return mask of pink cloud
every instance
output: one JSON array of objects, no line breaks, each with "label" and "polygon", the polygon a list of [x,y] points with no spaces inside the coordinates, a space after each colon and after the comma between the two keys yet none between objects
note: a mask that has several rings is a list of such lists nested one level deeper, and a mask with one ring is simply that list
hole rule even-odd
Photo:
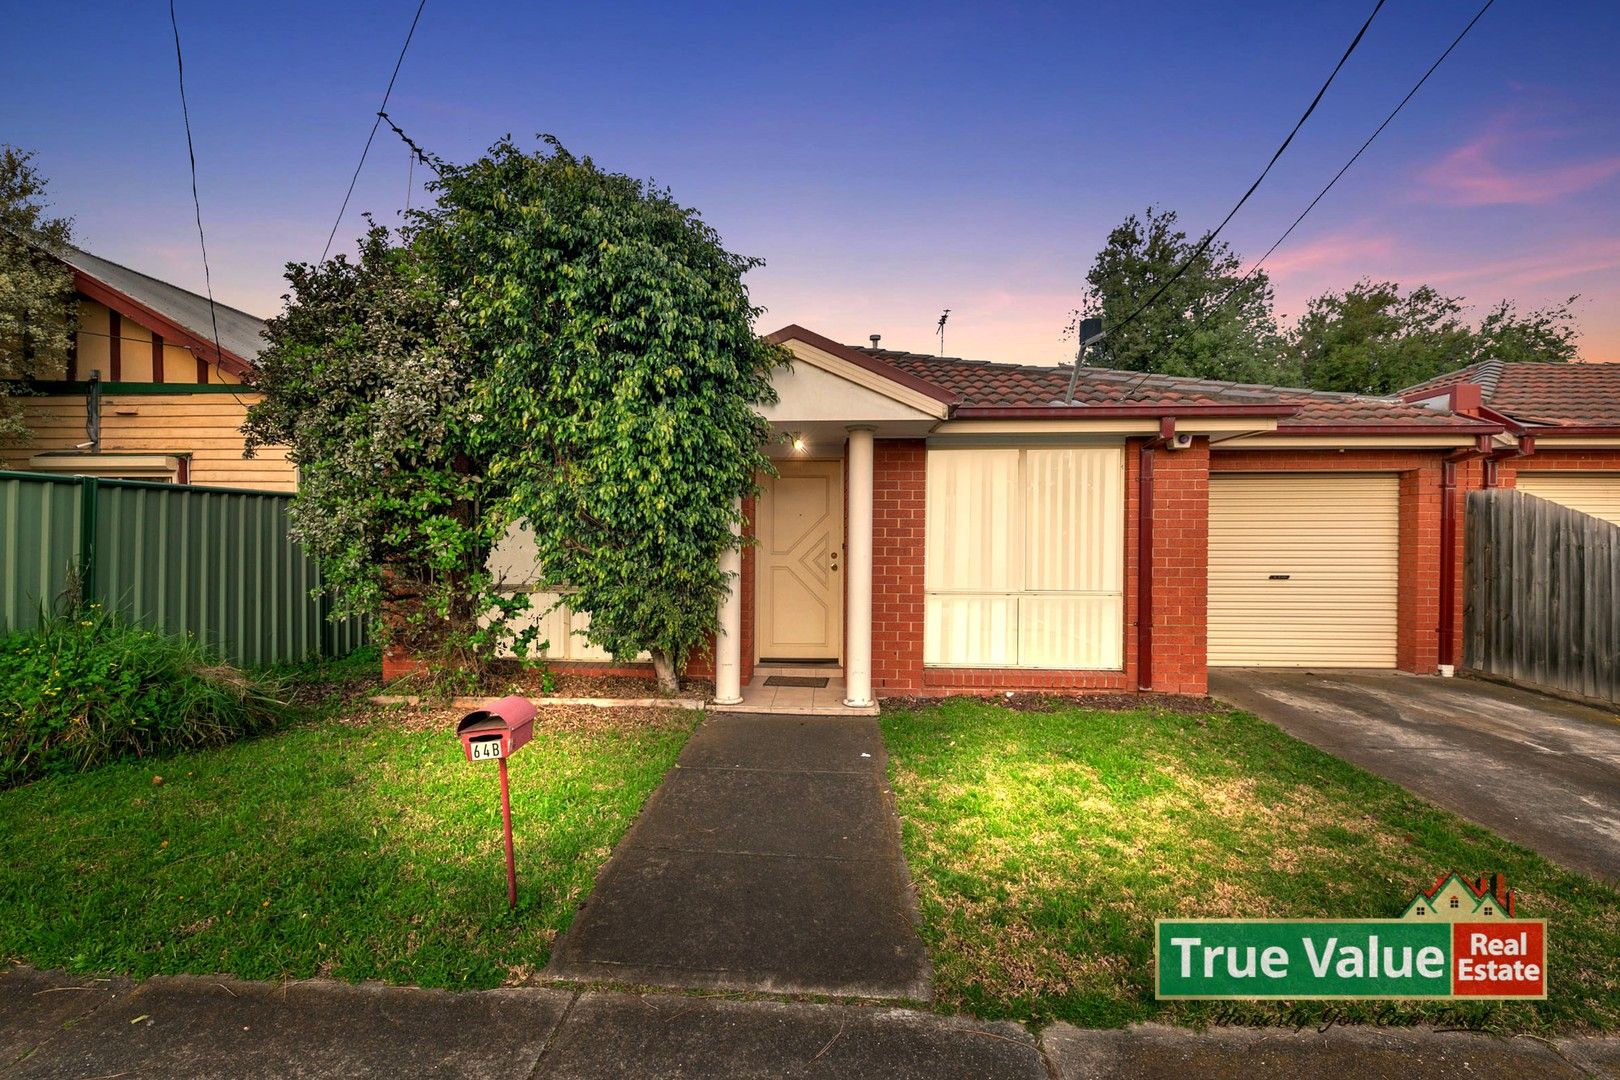
[{"label": "pink cloud", "polygon": [[1283,247],[1265,263],[1264,269],[1275,280],[1287,277],[1348,269],[1357,276],[1364,274],[1368,261],[1385,262],[1396,251],[1397,241],[1393,235],[1370,232],[1361,227],[1335,231],[1302,244]]},{"label": "pink cloud", "polygon": [[1432,200],[1455,206],[1520,205],[1545,204],[1591,188],[1620,175],[1620,155],[1610,155],[1544,166],[1531,166],[1503,162],[1504,152],[1551,140],[1556,134],[1549,130],[1535,130],[1511,114],[1504,114],[1490,123],[1482,133],[1453,150],[1420,173],[1418,178],[1429,186]]}]

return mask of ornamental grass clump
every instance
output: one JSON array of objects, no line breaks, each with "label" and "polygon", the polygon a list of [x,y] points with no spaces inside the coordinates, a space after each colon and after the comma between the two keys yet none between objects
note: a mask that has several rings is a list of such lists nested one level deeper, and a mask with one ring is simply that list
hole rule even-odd
[{"label": "ornamental grass clump", "polygon": [[115,761],[217,746],[273,729],[289,715],[279,679],[234,668],[211,656],[192,638],[171,636],[126,624],[95,605],[80,613],[44,619],[39,627],[0,637],[0,787],[11,787],[44,776],[83,771]]}]

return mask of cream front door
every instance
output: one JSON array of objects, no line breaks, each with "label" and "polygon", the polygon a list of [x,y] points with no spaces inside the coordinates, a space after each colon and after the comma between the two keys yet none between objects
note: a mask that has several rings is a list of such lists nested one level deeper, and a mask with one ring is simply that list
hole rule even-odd
[{"label": "cream front door", "polygon": [[758,540],[758,656],[767,660],[836,660],[840,658],[843,592],[843,521],[842,461],[787,461],[778,463],[779,477],[764,478],[756,525]]}]

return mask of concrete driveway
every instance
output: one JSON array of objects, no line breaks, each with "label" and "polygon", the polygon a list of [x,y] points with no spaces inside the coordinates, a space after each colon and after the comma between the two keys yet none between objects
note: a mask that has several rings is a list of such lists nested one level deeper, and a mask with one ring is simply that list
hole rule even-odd
[{"label": "concrete driveway", "polygon": [[1393,781],[1562,865],[1620,882],[1620,716],[1478,679],[1428,677],[1389,672],[1228,669],[1210,675],[1211,695],[1272,721],[1293,736]]}]

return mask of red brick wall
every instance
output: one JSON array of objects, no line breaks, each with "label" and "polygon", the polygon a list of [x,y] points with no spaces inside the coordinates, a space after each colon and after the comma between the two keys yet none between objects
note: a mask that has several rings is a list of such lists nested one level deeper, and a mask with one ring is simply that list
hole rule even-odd
[{"label": "red brick wall", "polygon": [[1189,450],[1158,450],[1154,453],[1152,581],[1152,617],[1151,690],[1202,695],[1207,689],[1208,516],[1210,453],[1208,440],[1199,438]]},{"label": "red brick wall", "polygon": [[1599,448],[1558,450],[1540,449],[1529,457],[1503,460],[1499,464],[1499,487],[1515,487],[1517,474],[1524,472],[1545,471],[1620,471],[1620,449],[1603,449]]},{"label": "red brick wall", "polygon": [[877,439],[874,448],[874,493],[872,671],[874,692],[917,691],[923,684],[923,662],[926,453],[925,441]]}]

